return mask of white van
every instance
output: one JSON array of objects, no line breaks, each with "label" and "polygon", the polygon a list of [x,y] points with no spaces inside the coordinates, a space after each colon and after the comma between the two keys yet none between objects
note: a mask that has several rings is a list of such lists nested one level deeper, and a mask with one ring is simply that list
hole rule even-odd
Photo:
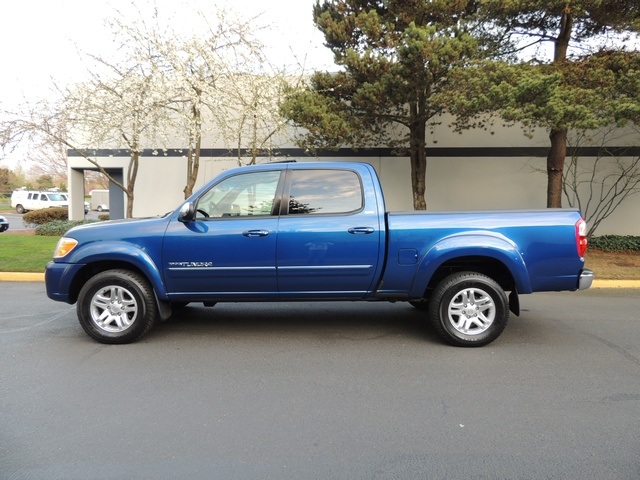
[{"label": "white van", "polygon": [[[89,202],[85,201],[84,204],[84,213],[87,214],[89,210],[89,206],[90,206]],[[68,193],[64,192],[66,193],[61,193],[62,196],[64,200],[66,200],[68,203]]]},{"label": "white van", "polygon": [[60,192],[48,191],[15,190],[11,196],[11,206],[16,209],[17,213],[24,213],[31,210],[54,207],[68,207],[68,200]]}]

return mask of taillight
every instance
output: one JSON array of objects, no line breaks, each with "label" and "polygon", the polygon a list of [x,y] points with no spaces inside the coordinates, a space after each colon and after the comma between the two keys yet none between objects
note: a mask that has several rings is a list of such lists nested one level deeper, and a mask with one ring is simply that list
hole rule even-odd
[{"label": "taillight", "polygon": [[577,250],[580,257],[584,257],[586,253],[588,244],[587,237],[587,225],[584,219],[580,219],[576,224],[576,238]]}]

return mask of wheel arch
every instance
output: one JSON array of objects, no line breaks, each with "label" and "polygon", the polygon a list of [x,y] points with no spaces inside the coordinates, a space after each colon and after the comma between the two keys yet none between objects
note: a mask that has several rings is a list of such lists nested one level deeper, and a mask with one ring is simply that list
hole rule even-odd
[{"label": "wheel arch", "polygon": [[464,271],[470,271],[483,274],[493,279],[506,291],[516,291],[520,293],[531,293],[531,287],[526,265],[522,256],[512,242],[500,236],[482,235],[458,235],[444,239],[433,247],[424,255],[416,272],[412,286],[411,295],[417,298],[428,298],[430,293],[438,283],[451,274]]},{"label": "wheel arch", "polygon": [[153,289],[158,300],[168,300],[167,293],[160,272],[150,256],[139,248],[119,244],[107,245],[97,241],[78,252],[73,252],[68,262],[84,265],[81,269],[77,272],[70,284],[69,293],[69,299],[72,304],[76,301],[83,284],[90,278],[97,274],[107,270],[120,269],[134,271],[145,277]]}]

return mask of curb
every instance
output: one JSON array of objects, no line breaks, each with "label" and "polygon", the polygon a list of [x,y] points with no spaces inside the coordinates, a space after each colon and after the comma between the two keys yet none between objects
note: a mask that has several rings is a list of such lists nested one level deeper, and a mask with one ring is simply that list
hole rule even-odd
[{"label": "curb", "polygon": [[[614,289],[620,288],[621,289],[640,289],[640,280],[594,280],[591,288]],[[0,272],[0,281],[27,282],[44,282],[44,273],[7,272]]]},{"label": "curb", "polygon": [[605,289],[618,288],[640,288],[640,280],[595,280],[590,288],[601,288]]},{"label": "curb", "polygon": [[0,281],[26,282],[44,282],[44,273],[37,273],[15,272],[0,272]]}]

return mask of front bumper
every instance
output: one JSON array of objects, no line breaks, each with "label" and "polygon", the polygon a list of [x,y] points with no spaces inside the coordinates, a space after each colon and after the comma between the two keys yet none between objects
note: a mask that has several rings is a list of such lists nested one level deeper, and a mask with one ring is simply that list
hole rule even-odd
[{"label": "front bumper", "polygon": [[580,275],[579,279],[578,290],[582,290],[590,288],[593,282],[594,276],[593,271],[592,271],[588,269],[584,269]]},{"label": "front bumper", "polygon": [[52,300],[70,303],[75,303],[75,299],[71,295],[72,282],[77,272],[85,265],[77,264],[58,263],[50,260],[45,270],[45,284],[47,296]]}]

